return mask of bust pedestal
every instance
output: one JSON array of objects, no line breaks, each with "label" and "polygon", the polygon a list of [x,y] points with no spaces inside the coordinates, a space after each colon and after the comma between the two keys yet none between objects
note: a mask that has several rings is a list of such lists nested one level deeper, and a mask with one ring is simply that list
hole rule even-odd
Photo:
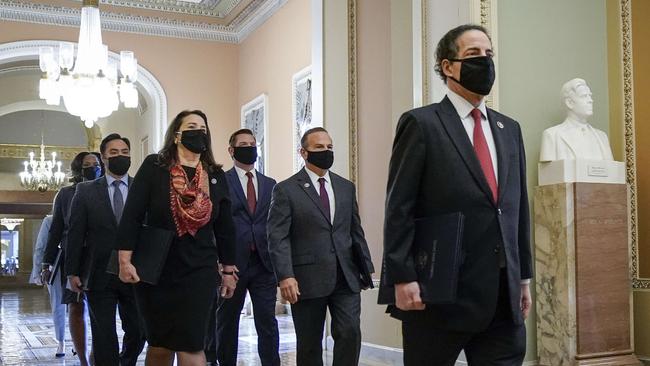
[{"label": "bust pedestal", "polygon": [[629,272],[627,186],[623,184],[561,183],[536,187],[534,199],[537,313],[537,341],[540,366],[587,365],[642,365],[634,355],[631,340],[631,284]]},{"label": "bust pedestal", "polygon": [[602,160],[577,159],[575,160],[561,160],[546,162],[540,162],[538,166],[539,172],[538,184],[541,186],[552,184],[577,182],[596,183],[604,183],[625,184],[625,164],[621,162]]}]

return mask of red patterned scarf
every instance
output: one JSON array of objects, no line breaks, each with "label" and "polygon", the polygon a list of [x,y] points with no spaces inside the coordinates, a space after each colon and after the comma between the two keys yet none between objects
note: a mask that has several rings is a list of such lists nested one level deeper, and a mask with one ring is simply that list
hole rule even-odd
[{"label": "red patterned scarf", "polygon": [[203,169],[202,164],[198,164],[195,174],[192,181],[188,181],[187,174],[180,164],[176,164],[170,168],[170,205],[177,232],[179,237],[187,233],[195,237],[197,231],[207,223],[211,219],[212,204],[210,197],[208,179],[208,174]]}]

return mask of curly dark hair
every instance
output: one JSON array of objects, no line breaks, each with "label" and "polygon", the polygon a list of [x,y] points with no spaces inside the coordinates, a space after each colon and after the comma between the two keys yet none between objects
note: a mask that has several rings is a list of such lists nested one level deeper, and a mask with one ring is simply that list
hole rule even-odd
[{"label": "curly dark hair", "polygon": [[458,48],[457,41],[459,37],[467,31],[472,30],[477,30],[483,32],[491,42],[490,36],[486,28],[480,25],[472,24],[464,24],[450,30],[441,38],[436,48],[435,54],[436,58],[434,70],[446,84],[447,78],[443,71],[441,64],[443,60],[456,59],[458,56]]},{"label": "curly dark hair", "polygon": [[82,168],[84,158],[88,155],[91,154],[95,155],[100,164],[101,175],[104,175],[104,168],[103,163],[101,159],[101,155],[96,152],[92,152],[84,151],[77,154],[73,159],[70,164],[70,177],[69,181],[73,183],[73,185],[83,181],[83,177]]},{"label": "curly dark hair", "polygon": [[219,170],[223,167],[221,164],[216,163],[212,150],[211,143],[211,134],[206,114],[199,110],[184,110],[177,115],[170,124],[166,132],[163,146],[159,153],[158,163],[162,166],[168,168],[176,163],[177,155],[177,146],[175,143],[175,138],[176,134],[179,130],[184,118],[190,115],[196,115],[202,118],[206,125],[206,131],[208,139],[208,145],[206,151],[201,153],[200,160],[205,167],[211,172]]}]

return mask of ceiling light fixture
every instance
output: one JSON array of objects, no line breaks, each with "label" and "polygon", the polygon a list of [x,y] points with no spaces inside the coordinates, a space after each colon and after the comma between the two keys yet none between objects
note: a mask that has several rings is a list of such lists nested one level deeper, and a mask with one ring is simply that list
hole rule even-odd
[{"label": "ceiling light fixture", "polygon": [[79,38],[76,59],[74,43],[61,42],[56,54],[54,47],[40,47],[39,52],[39,65],[43,74],[39,86],[39,96],[49,105],[59,105],[62,97],[67,111],[72,115],[79,116],[87,128],[91,128],[97,120],[108,116],[117,109],[121,100],[126,108],[138,108],[138,95],[135,85],[137,78],[137,62],[132,51],[121,51],[120,56],[120,76],[118,76],[117,66],[108,59],[108,47],[102,43],[100,16],[98,5],[99,0],[83,0]]}]

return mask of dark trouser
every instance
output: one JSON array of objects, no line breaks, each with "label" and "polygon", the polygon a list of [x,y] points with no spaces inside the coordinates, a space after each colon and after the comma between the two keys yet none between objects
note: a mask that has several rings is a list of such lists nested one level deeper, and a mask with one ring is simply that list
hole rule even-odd
[{"label": "dark trouser", "polygon": [[[87,291],[87,296],[91,322],[93,351],[96,366],[106,365],[111,366],[132,366],[136,364],[137,359],[143,348],[145,340],[140,321],[140,317],[136,306],[133,287],[129,284],[122,283],[117,276],[111,275],[111,279],[104,289]],[[120,353],[116,329],[116,312],[118,308],[124,332],[123,347]]]},{"label": "dark trouser", "polygon": [[358,365],[361,343],[360,314],[360,294],[352,292],[349,288],[341,272],[339,270],[337,285],[333,293],[326,297],[301,300],[292,305],[292,313],[297,341],[297,366],[323,366],[322,351],[322,340],[326,314],[328,307],[332,318],[331,331],[334,340],[333,361],[332,366]]},{"label": "dark trouser", "polygon": [[526,333],[525,326],[513,324],[511,311],[508,302],[507,280],[505,276],[505,271],[502,271],[497,308],[493,321],[487,329],[478,333],[473,333],[446,331],[435,329],[435,325],[428,322],[403,322],[404,366],[453,366],[460,352],[464,349],[469,366],[513,366],[523,364],[526,348]]},{"label": "dark trouser", "polygon": [[[247,289],[250,294],[252,301],[255,325],[258,336],[258,353],[263,366],[280,366],[279,347],[279,334],[278,325],[275,315],[275,307],[277,291],[277,282],[274,274],[266,269],[261,262],[257,253],[251,253],[248,268],[239,274],[239,279],[233,298],[221,300],[216,315],[216,353],[220,366],[235,366],[237,363],[238,341],[240,314],[244,304]],[[210,322],[210,326],[214,326],[214,322]]]}]

